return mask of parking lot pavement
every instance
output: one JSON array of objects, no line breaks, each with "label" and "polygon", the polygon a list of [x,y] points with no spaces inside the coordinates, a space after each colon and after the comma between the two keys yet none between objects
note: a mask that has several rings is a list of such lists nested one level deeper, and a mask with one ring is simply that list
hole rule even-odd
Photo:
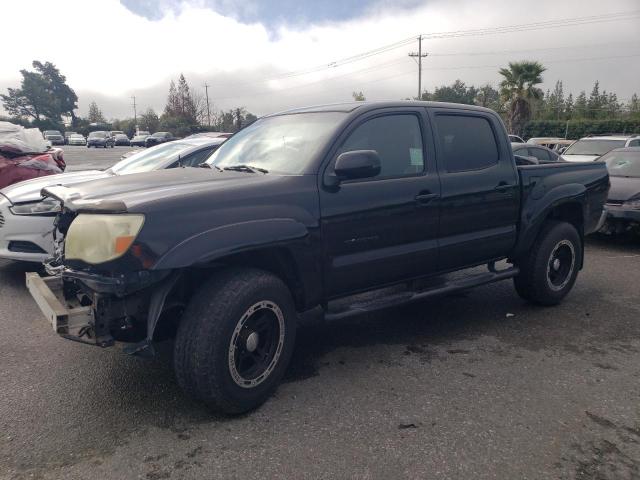
[{"label": "parking lot pavement", "polygon": [[271,478],[316,478],[543,479],[631,479],[640,476],[640,305],[637,298],[640,281],[640,241],[587,240],[586,264],[572,293],[561,306],[550,308],[532,307],[517,297],[509,281],[484,287],[466,293],[333,324],[303,328],[286,381],[259,411],[236,418],[216,417],[181,393],[171,371],[171,345],[166,345],[159,356],[150,360],[127,357],[114,349],[102,350],[56,338],[24,288],[24,272],[30,268],[12,263],[0,263],[0,477],[56,479]]},{"label": "parking lot pavement", "polygon": [[131,147],[119,146],[112,148],[88,148],[85,146],[72,146],[66,145],[62,147],[64,151],[64,158],[67,165],[66,171],[88,170],[99,169],[107,169],[120,160],[121,155],[131,150],[138,149],[140,147]]}]

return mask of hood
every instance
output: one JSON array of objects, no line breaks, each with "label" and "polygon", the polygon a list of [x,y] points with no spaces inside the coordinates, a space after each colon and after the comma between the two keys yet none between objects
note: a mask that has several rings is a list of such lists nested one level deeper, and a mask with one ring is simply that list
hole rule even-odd
[{"label": "hood", "polygon": [[584,162],[588,161],[589,162],[594,161],[601,156],[597,155],[570,155],[564,154],[560,156],[565,160],[571,162]]},{"label": "hood", "polygon": [[81,171],[40,177],[20,182],[4,188],[0,192],[9,199],[12,204],[37,201],[41,199],[41,190],[47,187],[57,185],[70,185],[76,183],[111,176],[103,171],[95,170],[90,171]]},{"label": "hood", "polygon": [[186,167],[117,176],[80,183],[75,185],[47,188],[46,194],[62,201],[67,209],[78,211],[133,211],[145,204],[156,203],[193,195],[197,196],[200,192],[213,190],[228,191],[244,188],[259,189],[262,185],[278,181],[281,176],[258,173],[248,173],[228,171],[220,172],[214,169]]},{"label": "hood", "polygon": [[611,184],[608,196],[608,200],[623,202],[630,200],[633,197],[640,194],[640,178],[633,178],[610,176],[610,184]]}]

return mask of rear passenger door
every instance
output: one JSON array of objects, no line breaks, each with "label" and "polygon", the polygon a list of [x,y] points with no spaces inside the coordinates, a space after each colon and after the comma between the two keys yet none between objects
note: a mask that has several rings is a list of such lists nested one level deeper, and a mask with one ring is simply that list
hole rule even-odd
[{"label": "rear passenger door", "polygon": [[444,271],[472,266],[507,256],[515,244],[520,200],[517,172],[502,124],[493,114],[472,110],[458,110],[433,108],[429,110],[434,132],[438,168],[441,185],[441,212],[439,242],[439,270]]}]

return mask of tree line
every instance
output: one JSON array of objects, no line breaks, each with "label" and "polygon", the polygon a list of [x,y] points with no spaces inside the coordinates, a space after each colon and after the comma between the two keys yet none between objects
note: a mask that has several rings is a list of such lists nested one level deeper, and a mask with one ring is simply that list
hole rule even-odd
[{"label": "tree line", "polygon": [[138,130],[154,132],[159,131],[170,131],[177,136],[183,136],[202,131],[217,131],[234,132],[258,118],[243,107],[239,107],[225,111],[218,111],[208,106],[205,97],[192,89],[182,73],[176,81],[170,81],[166,104],[162,113],[158,115],[153,108],[148,108],[134,118],[114,119],[108,120],[96,102],[92,101],[85,116],[76,115],[78,98],[73,89],[67,84],[66,77],[50,62],[33,61],[33,72],[25,69],[19,71],[22,77],[20,87],[8,89],[6,94],[0,94],[0,101],[10,117],[0,119],[30,127],[64,130],[65,119],[72,130],[84,133],[99,129],[121,130],[131,136]]},{"label": "tree line", "polygon": [[545,130],[539,135],[549,134],[552,129],[555,135],[564,136],[573,123],[573,133],[577,136],[590,133],[600,133],[640,128],[640,100],[636,92],[626,101],[618,97],[616,93],[601,89],[600,83],[596,80],[588,96],[583,89],[576,97],[571,93],[566,94],[562,80],[557,80],[553,89],[543,90],[537,86],[543,82],[542,75],[546,68],[538,62],[511,62],[508,67],[499,70],[502,79],[496,89],[490,84],[480,86],[468,85],[458,79],[450,85],[437,86],[433,91],[424,91],[420,99],[427,100],[477,105],[490,108],[501,114],[511,133],[522,135],[536,136],[536,130]]}]

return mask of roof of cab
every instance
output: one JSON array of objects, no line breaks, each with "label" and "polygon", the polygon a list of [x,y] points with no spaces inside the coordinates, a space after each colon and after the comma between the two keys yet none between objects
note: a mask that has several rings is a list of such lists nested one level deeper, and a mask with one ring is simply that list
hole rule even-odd
[{"label": "roof of cab", "polygon": [[265,116],[273,116],[304,113],[329,112],[340,112],[349,113],[358,110],[370,110],[382,108],[413,107],[450,108],[471,110],[495,113],[491,110],[480,106],[441,102],[407,100],[395,101],[371,102],[366,101],[360,102],[351,102],[327,104],[296,108],[278,112]]}]

